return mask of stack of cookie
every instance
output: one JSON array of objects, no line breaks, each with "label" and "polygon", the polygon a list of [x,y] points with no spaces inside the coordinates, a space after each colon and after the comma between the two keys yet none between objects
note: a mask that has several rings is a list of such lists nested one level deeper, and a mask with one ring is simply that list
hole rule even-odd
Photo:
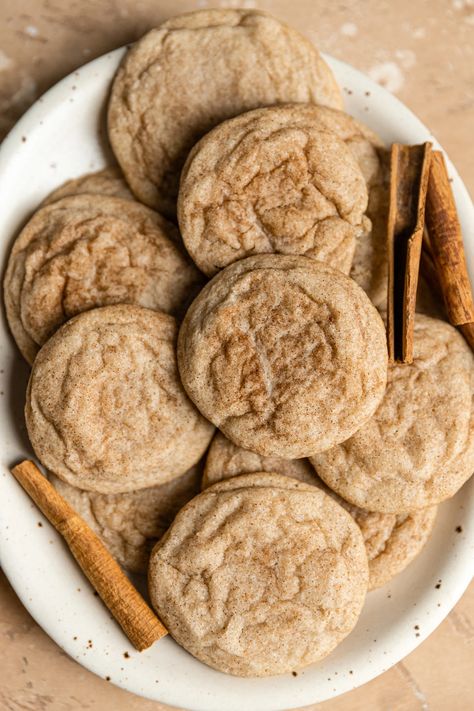
[{"label": "stack of cookie", "polygon": [[383,316],[386,289],[385,220],[388,199],[386,153],[378,136],[343,112],[340,90],[318,52],[300,35],[269,16],[256,11],[212,10],[177,17],[145,35],[126,55],[112,85],[108,115],[109,138],[119,166],[68,182],[47,198],[21,232],[12,248],[5,279],[5,304],[10,327],[19,348],[32,367],[26,400],[26,424],[33,448],[55,485],[130,572],[148,572],[151,602],[177,642],[205,663],[233,675],[258,676],[290,672],[323,658],[354,628],[368,590],[385,584],[414,558],[431,534],[438,502],[454,495],[474,470],[473,354],[457,331],[441,320],[418,314],[415,329],[415,359],[412,365],[389,365]]}]

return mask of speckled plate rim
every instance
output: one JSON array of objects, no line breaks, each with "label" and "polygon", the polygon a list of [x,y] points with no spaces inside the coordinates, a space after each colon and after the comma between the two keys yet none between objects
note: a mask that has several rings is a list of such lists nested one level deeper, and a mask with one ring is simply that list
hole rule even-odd
[{"label": "speckled plate rim", "polygon": [[[441,506],[433,536],[420,556],[396,580],[370,595],[355,631],[326,659],[297,674],[265,679],[241,679],[221,674],[199,663],[167,637],[142,654],[134,651],[71,558],[62,541],[9,474],[8,466],[31,453],[25,433],[22,413],[24,390],[28,371],[14,348],[2,311],[0,318],[0,563],[17,594],[34,619],[65,652],[89,670],[134,693],[164,703],[197,711],[275,711],[321,702],[352,689],[376,677],[415,649],[442,621],[462,595],[474,573],[474,480],[467,483],[455,498]],[[39,100],[16,125],[0,148],[0,236],[2,265],[17,230],[45,195],[66,179],[103,166],[111,158],[104,138],[103,117],[109,83],[125,50],[121,48],[91,62],[58,83]],[[387,141],[414,143],[429,140],[439,146],[427,128],[396,98],[344,62],[326,57],[343,89],[348,111],[369,125]],[[469,195],[452,165],[448,163],[465,238],[469,271],[474,276],[474,214]]]}]

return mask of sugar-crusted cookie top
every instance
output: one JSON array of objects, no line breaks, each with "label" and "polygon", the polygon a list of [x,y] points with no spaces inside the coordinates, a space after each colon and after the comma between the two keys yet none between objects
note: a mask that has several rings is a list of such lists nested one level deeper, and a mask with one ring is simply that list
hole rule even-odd
[{"label": "sugar-crusted cookie top", "polygon": [[108,118],[109,135],[113,149],[131,187],[140,200],[169,214],[174,214],[180,172],[190,149],[201,136],[221,121],[257,107],[289,102],[312,102],[341,108],[342,104],[340,91],[330,70],[311,43],[301,35],[278,20],[258,11],[223,9],[212,9],[175,17],[148,33],[133,46],[126,56],[116,76],[112,89]]},{"label": "sugar-crusted cookie top", "polygon": [[[195,263],[208,275],[212,275],[229,264],[247,256],[260,253],[301,254],[324,262],[346,273],[350,271],[357,236],[362,230],[363,215],[367,205],[367,190],[364,176],[352,151],[330,126],[331,109],[323,113],[324,120],[318,120],[322,110],[316,106],[291,105],[256,110],[222,123],[205,136],[192,150],[182,172],[178,205],[178,217],[184,242]],[[353,150],[356,154],[361,140],[369,150],[371,143],[359,134],[359,144],[352,138]],[[365,153],[357,156],[371,175],[370,158]],[[378,161],[374,147],[372,159]]]},{"label": "sugar-crusted cookie top", "polygon": [[390,365],[386,393],[375,414],[349,440],[311,458],[322,479],[345,499],[365,509],[395,513],[411,511],[437,503],[453,495],[474,471],[474,420],[472,408],[474,357],[461,335],[449,324],[418,314],[415,321],[414,362],[410,365]]},{"label": "sugar-crusted cookie top", "polygon": [[150,209],[134,201],[94,194],[81,194],[56,201],[38,210],[21,232],[12,248],[5,279],[5,301],[9,323],[19,348],[31,364],[39,348],[61,324],[73,315],[92,308],[117,303],[132,303],[174,314],[179,313],[202,281],[202,277],[184,252],[176,245],[177,229]]},{"label": "sugar-crusted cookie top", "polygon": [[176,323],[172,316],[135,306],[120,305],[96,309],[83,313],[64,324],[44,346],[35,360],[29,382],[25,414],[29,437],[37,456],[50,471],[73,485],[104,493],[118,493],[160,484],[182,474],[200,459],[212,436],[213,428],[199,413],[187,397],[179,379],[175,357]]},{"label": "sugar-crusted cookie top", "polygon": [[339,272],[307,258],[261,255],[242,260],[221,271],[201,292],[188,311],[180,332],[178,347],[178,359],[181,377],[186,390],[203,414],[215,424],[236,444],[265,456],[276,456],[291,459],[303,457],[330,447],[332,443],[345,440],[373,414],[385,390],[387,366],[386,336],[382,320],[362,290],[351,280]]},{"label": "sugar-crusted cookie top", "polygon": [[215,668],[241,676],[263,676],[289,672],[307,665],[327,655],[351,630],[355,624],[364,601],[368,576],[366,554],[359,529],[349,515],[327,495],[315,488],[307,486],[308,490],[258,487],[226,491],[205,491],[181,510],[168,532],[152,551],[149,572],[149,587],[153,605],[174,638],[197,658]]},{"label": "sugar-crusted cookie top", "polygon": [[374,589],[382,586],[405,568],[419,553],[427,541],[433,529],[437,511],[437,506],[433,506],[410,513],[404,514],[392,514],[363,511],[357,507],[349,506],[345,502],[345,507],[351,514],[361,530],[364,540],[369,563],[369,589]]}]

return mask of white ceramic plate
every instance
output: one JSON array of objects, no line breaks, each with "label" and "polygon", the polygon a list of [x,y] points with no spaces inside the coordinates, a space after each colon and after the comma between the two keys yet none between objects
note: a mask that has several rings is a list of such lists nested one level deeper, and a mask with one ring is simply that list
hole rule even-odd
[{"label": "white ceramic plate", "polygon": [[[134,693],[175,706],[201,711],[275,711],[323,701],[360,685],[377,676],[408,654],[436,628],[461,596],[472,577],[474,561],[474,479],[455,498],[441,507],[433,536],[421,555],[408,569],[383,589],[370,593],[356,629],[327,659],[297,674],[263,679],[239,679],[213,670],[194,659],[168,637],[141,654],[134,651],[71,558],[61,540],[9,474],[8,467],[31,453],[24,427],[22,414],[27,370],[13,344],[2,313],[0,340],[0,563],[23,604],[46,632],[73,658],[93,672]],[[108,159],[103,123],[108,88],[124,50],[118,50],[97,59],[63,80],[39,100],[18,123],[0,149],[0,213],[1,257],[3,266],[16,232],[47,193],[67,179],[102,167]],[[346,64],[327,58],[344,90],[347,110],[370,126],[388,142],[417,143],[433,139],[428,130],[397,99]],[[474,274],[474,216],[469,196],[454,169],[450,166],[454,190],[465,235],[471,279]]]}]

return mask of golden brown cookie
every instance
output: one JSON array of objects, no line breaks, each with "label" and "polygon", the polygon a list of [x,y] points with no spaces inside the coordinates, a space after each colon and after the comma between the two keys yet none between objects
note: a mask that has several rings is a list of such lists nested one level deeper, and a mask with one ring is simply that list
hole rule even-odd
[{"label": "golden brown cookie", "polygon": [[353,517],[361,530],[364,540],[369,563],[369,590],[383,586],[398,574],[404,570],[421,551],[431,535],[435,521],[438,507],[434,506],[407,514],[394,514],[371,512],[365,511],[349,504],[338,497],[339,501]]},{"label": "golden brown cookie", "polygon": [[102,540],[114,558],[130,572],[146,574],[151,549],[156,542],[165,532],[182,506],[198,493],[202,468],[196,465],[182,475],[164,484],[126,493],[104,494],[79,489],[51,474],[48,476],[53,485]]},{"label": "golden brown cookie", "polygon": [[384,308],[386,304],[388,269],[386,240],[389,198],[389,166],[388,153],[378,146],[377,150],[378,164],[378,170],[372,173],[371,180],[367,183],[368,193],[368,204],[366,212],[367,221],[365,230],[357,237],[355,250],[350,275],[364,290],[377,308]]},{"label": "golden brown cookie", "polygon": [[34,362],[28,386],[25,412],[27,429],[35,453],[47,469],[74,486],[103,493],[127,492],[164,483],[183,474],[200,459],[212,438],[213,428],[199,413],[185,394],[178,376],[175,353],[177,326],[172,316],[137,306],[117,305],[84,312],[64,324],[42,348]]},{"label": "golden brown cookie", "polygon": [[[365,226],[364,215],[367,205],[367,190],[364,176],[352,151],[330,126],[331,120],[319,121],[320,113],[326,118],[339,112],[310,105],[296,104],[251,111],[222,123],[204,136],[192,150],[182,171],[178,204],[178,218],[185,246],[198,267],[209,276],[237,260],[259,253],[300,254],[326,263],[346,273],[350,271],[357,237]],[[372,160],[377,161],[375,150],[366,138],[360,139],[373,151]],[[369,170],[367,154],[359,157]]]},{"label": "golden brown cookie", "polygon": [[46,197],[40,206],[44,206],[63,198],[83,194],[97,194],[99,195],[134,200],[134,198],[125,181],[122,174],[118,168],[114,166],[110,166],[100,171],[86,174],[74,179],[69,180],[57,188]]},{"label": "golden brown cookie", "polygon": [[295,459],[291,460],[274,457],[264,457],[250,451],[237,446],[218,431],[214,437],[207,453],[202,482],[202,490],[216,483],[241,474],[263,471],[286,475],[306,483],[316,484],[319,480],[313,468],[307,459]]},{"label": "golden brown cookie", "polygon": [[387,368],[386,336],[382,320],[364,292],[351,279],[319,262],[298,256],[260,255],[236,262],[222,271],[202,290],[189,309],[181,327],[178,344],[178,363],[184,387],[201,412],[237,445],[262,455],[296,459],[321,451],[348,438],[374,413],[385,391]]},{"label": "golden brown cookie", "polygon": [[474,471],[474,427],[473,396],[474,356],[461,335],[449,324],[418,314],[415,322],[414,363],[389,366],[388,381],[385,395],[373,417],[360,426],[359,430],[348,440],[314,456],[311,460],[321,478],[343,498],[364,509],[396,514],[425,508],[453,496]]},{"label": "golden brown cookie", "polygon": [[[248,486],[233,489],[235,478],[219,483],[197,496],[179,512],[169,530],[152,551],[149,570],[149,589],[152,603],[173,637],[189,652],[211,667],[239,676],[267,676],[290,672],[306,666],[328,655],[353,628],[359,616],[366,594],[368,577],[367,558],[359,528],[347,512],[320,489],[276,475],[270,476],[291,483],[284,486]],[[241,479],[266,478],[266,474],[253,474]]]},{"label": "golden brown cookie", "polygon": [[12,248],[4,282],[5,305],[10,328],[23,355],[31,364],[40,347],[65,320],[81,312],[95,307],[118,303],[130,303],[179,315],[202,283],[202,277],[186,255],[175,243],[176,228],[155,212],[134,201],[94,194],[83,194],[60,199],[38,210],[20,233]]},{"label": "golden brown cookie", "polygon": [[342,108],[341,93],[329,68],[308,40],[275,18],[258,11],[226,9],[212,9],[187,14],[172,18],[147,34],[129,50],[115,78],[109,104],[108,123],[109,135],[113,150],[132,190],[141,201],[169,215],[174,214],[180,172],[189,151],[199,138],[220,122],[254,108],[289,102],[310,102]]}]

